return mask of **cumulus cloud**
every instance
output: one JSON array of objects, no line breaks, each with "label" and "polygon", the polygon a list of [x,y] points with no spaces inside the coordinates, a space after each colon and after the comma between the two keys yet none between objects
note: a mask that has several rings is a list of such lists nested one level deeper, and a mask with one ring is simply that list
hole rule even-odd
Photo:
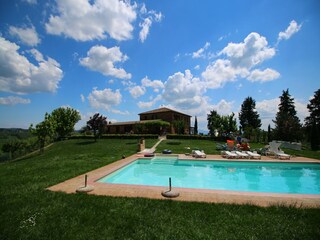
[{"label": "cumulus cloud", "polygon": [[119,47],[113,47],[109,49],[103,46],[96,45],[91,48],[87,53],[87,57],[79,59],[81,65],[91,70],[99,72],[106,76],[110,76],[115,77],[122,79],[131,79],[131,74],[126,72],[123,68],[117,68],[113,65],[118,62],[124,62],[129,58],[121,52]]},{"label": "cumulus cloud", "polygon": [[34,27],[35,26],[33,26],[29,28],[20,28],[12,26],[9,27],[9,32],[11,36],[17,37],[23,44],[30,46],[34,46],[38,45],[41,41]]},{"label": "cumulus cloud", "polygon": [[146,77],[141,80],[141,81],[143,87],[148,87],[153,88],[155,92],[159,92],[159,90],[164,88],[164,85],[162,81],[158,80],[150,80],[147,75]]},{"label": "cumulus cloud", "polygon": [[295,20],[292,20],[287,28],[284,32],[280,32],[278,36],[278,42],[280,42],[282,40],[288,40],[290,38],[301,29],[302,25],[301,23],[299,26]]},{"label": "cumulus cloud", "polygon": [[32,100],[19,97],[13,96],[10,96],[6,97],[0,97],[0,105],[9,105],[24,104],[28,104],[32,102],[30,101]]},{"label": "cumulus cloud", "polygon": [[152,100],[147,102],[139,101],[137,105],[138,105],[139,108],[149,108],[153,107],[156,103],[162,99],[162,97],[160,94],[158,95],[153,99]]},{"label": "cumulus cloud", "polygon": [[225,115],[229,115],[232,111],[232,110],[234,103],[233,101],[229,102],[224,99],[221,99],[217,104],[213,104],[211,107],[211,109],[217,110],[218,114]]},{"label": "cumulus cloud", "polygon": [[136,99],[137,98],[145,94],[146,90],[144,87],[139,86],[135,86],[131,88],[130,87],[129,93],[130,91],[131,96]]},{"label": "cumulus cloud", "polygon": [[238,76],[244,77],[248,75],[249,71],[245,68],[234,68],[229,60],[222,59],[218,59],[212,63],[207,66],[206,71],[202,72],[202,76],[206,83],[206,86],[213,89],[220,88],[224,86],[227,82],[235,82]]},{"label": "cumulus cloud", "polygon": [[178,72],[168,77],[168,78],[164,85],[164,91],[162,96],[164,100],[165,100],[178,108],[185,109],[198,107],[203,103],[204,99],[202,96],[205,90],[199,78],[194,78],[190,70],[186,70],[185,73]]},{"label": "cumulus cloud", "polygon": [[150,80],[146,75],[141,81],[141,86],[138,86],[134,83],[130,81],[128,81],[123,85],[129,85],[129,87],[128,88],[130,93],[133,98],[137,98],[144,95],[146,92],[148,87],[149,88],[153,88],[154,92],[159,92],[159,90],[164,88],[164,85],[162,81],[158,80]]},{"label": "cumulus cloud", "polygon": [[145,41],[149,33],[151,27],[154,21],[157,22],[161,22],[163,17],[162,13],[160,12],[157,13],[155,10],[148,11],[145,5],[144,3],[140,9],[140,13],[143,17],[142,16],[143,21],[139,23],[139,26],[141,29],[139,33],[139,38],[142,43]]},{"label": "cumulus cloud", "polygon": [[244,42],[238,43],[229,43],[218,55],[226,55],[234,68],[245,68],[250,69],[255,66],[274,56],[276,52],[274,48],[269,47],[266,38],[262,36],[257,33],[253,32],[248,35],[244,40]]},{"label": "cumulus cloud", "polygon": [[1,37],[0,38],[0,89],[4,92],[13,92],[18,94],[40,92],[56,92],[59,83],[63,76],[63,73],[58,62],[48,56],[46,60],[41,53],[37,49],[32,49],[30,52],[37,62],[37,66],[29,61],[26,57],[18,52],[19,46]]},{"label": "cumulus cloud", "polygon": [[[254,32],[246,37],[243,42],[237,43],[229,43],[223,50],[218,53],[219,58],[224,56],[227,58],[220,58],[209,64],[204,72],[202,72],[202,76],[206,83],[208,88],[221,88],[228,82],[233,82],[240,78],[249,77],[249,80],[254,81],[263,81],[272,80],[279,77],[279,73],[269,68],[263,71],[256,69],[251,72],[251,69],[257,66],[267,60],[275,56],[276,50],[268,45],[266,38]],[[268,77],[267,74],[271,74]]]},{"label": "cumulus cloud", "polygon": [[105,39],[107,35],[116,40],[127,40],[132,38],[133,25],[132,24],[136,18],[136,5],[135,3],[131,5],[130,1],[110,0],[98,0],[94,1],[86,0],[57,0],[57,6],[58,14],[54,16],[52,14],[45,26],[48,33],[56,35],[63,35],[67,37],[72,38],[78,41],[87,41],[97,39]]},{"label": "cumulus cloud", "polygon": [[271,81],[276,79],[280,77],[280,73],[272,69],[268,68],[262,71],[258,69],[253,70],[250,74],[247,79],[251,81],[252,82],[258,82],[256,81],[264,82]]},{"label": "cumulus cloud", "polygon": [[112,91],[113,90],[108,88],[101,90],[97,90],[97,88],[94,88],[92,92],[89,94],[88,99],[90,106],[96,109],[102,109],[110,111],[112,107],[120,104],[122,100],[122,96],[119,89]]},{"label": "cumulus cloud", "polygon": [[205,52],[210,46],[210,43],[208,42],[206,42],[204,46],[204,47],[201,48],[195,52],[192,53],[192,58],[204,58],[206,57]]}]

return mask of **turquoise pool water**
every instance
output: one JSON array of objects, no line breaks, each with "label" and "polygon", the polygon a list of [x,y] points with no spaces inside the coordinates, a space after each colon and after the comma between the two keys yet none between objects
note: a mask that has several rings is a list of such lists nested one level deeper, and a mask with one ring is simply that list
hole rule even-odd
[{"label": "turquoise pool water", "polygon": [[168,186],[168,180],[171,176],[173,188],[174,187],[221,190],[244,191],[249,192],[294,193],[297,194],[320,194],[320,164],[294,163],[247,162],[225,161],[201,161],[179,160],[172,158],[154,158],[153,160],[139,159],[130,164],[99,180],[99,182],[118,184],[128,184],[158,186]]}]

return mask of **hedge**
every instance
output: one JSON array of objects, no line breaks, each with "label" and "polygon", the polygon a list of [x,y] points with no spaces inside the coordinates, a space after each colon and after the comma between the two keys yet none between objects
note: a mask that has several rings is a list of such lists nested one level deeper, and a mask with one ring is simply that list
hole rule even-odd
[{"label": "hedge", "polygon": [[[157,139],[158,137],[158,135],[154,134],[105,134],[101,136],[97,139],[139,139],[143,138],[148,139]],[[94,136],[92,135],[74,135],[70,137],[68,138],[70,139],[94,139]]]}]

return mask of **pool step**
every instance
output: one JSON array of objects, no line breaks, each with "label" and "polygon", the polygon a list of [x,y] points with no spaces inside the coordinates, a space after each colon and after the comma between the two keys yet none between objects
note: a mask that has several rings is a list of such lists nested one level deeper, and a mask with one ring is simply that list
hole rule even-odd
[{"label": "pool step", "polygon": [[177,159],[173,158],[175,159],[169,158],[165,159],[161,158],[163,159],[155,159],[157,158],[151,160],[152,165],[153,164],[164,164],[173,165],[179,160]]}]

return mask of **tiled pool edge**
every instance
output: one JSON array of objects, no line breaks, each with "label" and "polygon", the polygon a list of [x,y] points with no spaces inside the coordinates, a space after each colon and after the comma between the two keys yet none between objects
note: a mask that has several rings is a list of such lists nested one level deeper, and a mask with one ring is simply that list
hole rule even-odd
[{"label": "tiled pool edge", "polygon": [[[213,190],[197,189],[175,188],[175,190],[180,192],[180,196],[173,200],[182,201],[209,202],[214,203],[224,203],[251,204],[261,206],[280,205],[304,207],[320,208],[320,195],[302,194],[285,194],[241,192],[231,191]],[[84,176],[88,174],[88,185],[94,186],[94,190],[87,194],[121,197],[139,197],[157,199],[165,199],[160,192],[166,189],[162,187],[144,186],[100,183],[96,181],[98,180],[107,174],[109,174],[128,164],[143,156],[135,154],[127,158],[122,159],[105,166],[68,180],[48,188],[46,189],[53,191],[60,191],[68,193],[75,193],[77,188],[84,186]],[[257,161],[270,161],[293,162],[312,162],[319,163],[319,161],[311,159],[297,157],[290,161],[270,159],[254,160]],[[197,160],[227,160],[218,155],[210,155],[206,158]],[[179,159],[190,159],[195,160],[191,156],[179,155]],[[235,160],[238,161],[248,161],[248,159],[244,159],[242,160]]]}]

